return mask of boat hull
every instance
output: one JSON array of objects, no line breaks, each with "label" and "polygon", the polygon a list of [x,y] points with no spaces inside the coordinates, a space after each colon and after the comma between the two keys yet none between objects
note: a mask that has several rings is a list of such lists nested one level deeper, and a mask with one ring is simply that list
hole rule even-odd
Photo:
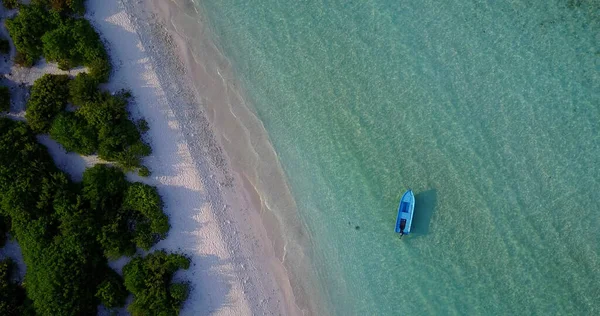
[{"label": "boat hull", "polygon": [[395,232],[404,235],[410,233],[411,229],[414,212],[415,200],[413,192],[410,189],[405,192],[400,201],[398,209],[397,219],[396,223]]}]

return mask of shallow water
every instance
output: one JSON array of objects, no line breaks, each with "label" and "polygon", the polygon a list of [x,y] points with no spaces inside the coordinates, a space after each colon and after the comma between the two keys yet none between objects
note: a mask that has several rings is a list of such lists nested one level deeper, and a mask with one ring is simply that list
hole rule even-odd
[{"label": "shallow water", "polygon": [[[200,6],[207,18],[219,46],[233,64],[236,77],[270,137],[286,175],[300,215],[312,239],[311,260],[318,280],[323,286],[324,309],[336,315],[447,314],[571,314],[590,315],[600,313],[600,204],[600,2],[591,1],[391,1],[202,0]],[[416,194],[414,233],[399,240],[393,231],[399,197],[409,186]]]}]

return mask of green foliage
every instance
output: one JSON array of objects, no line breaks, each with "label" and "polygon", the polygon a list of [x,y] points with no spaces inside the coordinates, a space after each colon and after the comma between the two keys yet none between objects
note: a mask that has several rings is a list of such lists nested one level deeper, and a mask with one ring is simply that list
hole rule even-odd
[{"label": "green foliage", "polygon": [[135,252],[135,246],[132,241],[133,237],[128,226],[128,215],[123,213],[121,207],[128,184],[122,171],[117,168],[100,164],[86,170],[83,175],[83,196],[93,211],[101,228],[97,238],[102,247],[106,256],[110,258],[117,258],[123,255],[133,255]]},{"label": "green foliage", "polygon": [[28,296],[32,299],[37,313],[43,315],[90,315],[95,314],[97,301],[95,294],[95,286],[98,276],[93,272],[98,270],[101,258],[88,249],[73,235],[62,235],[56,237],[54,241],[38,253],[30,254],[36,259],[26,261],[28,268],[25,278]]},{"label": "green foliage", "polygon": [[7,87],[2,87],[4,86],[0,87],[0,112],[8,112],[10,109],[10,97],[11,97],[9,88]]},{"label": "green foliage", "polygon": [[36,133],[45,133],[49,131],[55,116],[65,109],[69,95],[68,84],[70,78],[66,75],[54,75],[46,74],[35,81],[31,91],[31,95],[26,105],[26,118],[29,125]]},{"label": "green foliage", "polygon": [[[135,315],[177,315],[182,303],[187,296],[187,284],[170,284],[173,273],[180,268],[189,268],[189,260],[182,256],[159,252],[143,258],[136,258],[124,269],[125,283],[107,266],[106,256],[114,257],[134,254],[137,245],[145,249],[150,248],[159,239],[165,237],[169,228],[168,219],[162,212],[162,202],[155,188],[139,183],[129,184],[125,179],[124,173],[118,168],[102,165],[87,169],[80,185],[74,185],[65,174],[57,170],[45,147],[37,143],[34,132],[24,123],[0,117],[0,218],[9,219],[11,232],[20,245],[27,268],[25,283],[36,315],[94,315],[98,304],[102,303],[110,308],[122,305],[128,293],[123,288],[133,292],[135,299],[129,310]],[[1,315],[12,315],[15,306],[26,306],[11,303],[16,291],[11,290],[11,296],[0,302]],[[69,125],[72,119],[78,119],[77,114],[63,113],[55,121],[56,125]],[[32,315],[32,309],[15,310],[18,315]],[[136,132],[135,125],[128,121]]]},{"label": "green foliage", "polygon": [[95,102],[87,102],[77,105],[81,106],[77,110],[77,114],[84,118],[89,124],[100,131],[105,128],[105,133],[110,132],[112,126],[117,122],[127,120],[128,114],[126,108],[128,100],[120,95],[113,96],[106,92],[99,95]]},{"label": "green foliage", "polygon": [[14,268],[14,264],[11,259],[6,259],[1,261],[0,262],[0,315],[7,316],[33,315],[30,305],[30,301],[27,300],[25,291],[23,287],[13,281],[12,278]]},{"label": "green foliage", "polygon": [[138,175],[142,177],[149,177],[151,174],[151,172],[148,167],[144,166],[141,166],[138,171]]},{"label": "green foliage", "polygon": [[[41,188],[40,181],[48,174],[56,170],[51,158],[43,145],[38,144],[34,135],[25,123],[13,121],[7,118],[0,118],[0,209],[5,216],[11,217],[13,223],[17,221],[29,222],[43,215],[47,211],[40,208],[37,202]],[[24,208],[27,212],[21,212],[18,208]]]},{"label": "green foliage", "polygon": [[98,35],[88,21],[84,19],[79,19],[67,18],[56,28],[45,33],[41,38],[43,45],[43,53],[45,58],[49,61],[56,61],[61,69],[68,69],[78,65],[84,65],[88,66],[97,60],[107,60],[107,55]]},{"label": "green foliage", "polygon": [[128,295],[128,293],[123,283],[123,279],[113,269],[109,269],[104,281],[99,285],[96,294],[96,296],[104,306],[108,308],[112,308],[119,307],[125,305],[125,301]]},{"label": "green foliage", "polygon": [[75,152],[84,155],[90,155],[97,151],[98,145],[97,136],[95,130],[83,119],[70,112],[63,112],[56,117],[53,122],[50,131],[50,137],[58,142],[69,152]]},{"label": "green foliage", "polygon": [[96,102],[100,100],[100,92],[98,88],[98,81],[94,78],[86,73],[79,73],[74,79],[69,82],[69,89],[70,97],[69,101],[73,104],[77,106],[81,106],[87,103]]},{"label": "green foliage", "polygon": [[81,14],[85,13],[85,0],[33,0],[32,2],[46,7],[50,9],[58,12],[62,12],[75,13]]},{"label": "green foliage", "polygon": [[8,40],[4,39],[0,39],[0,53],[3,54],[8,54],[10,51],[10,44]]},{"label": "green foliage", "polygon": [[107,82],[109,78],[112,67],[110,61],[107,56],[106,58],[100,58],[89,61],[86,65],[88,67],[89,75],[101,82]]},{"label": "green foliage", "polygon": [[86,170],[83,176],[83,196],[96,215],[97,221],[102,227],[97,238],[108,258],[117,258],[124,255],[133,255],[137,246],[148,251],[158,240],[165,238],[169,228],[168,217],[162,212],[162,201],[156,188],[140,183],[128,184],[125,179],[125,175],[120,169],[104,165],[97,165]]},{"label": "green foliage", "polygon": [[10,9],[16,9],[18,7],[19,3],[19,1],[17,0],[2,0],[2,3],[5,8]]},{"label": "green foliage", "polygon": [[123,269],[123,273],[125,282],[125,286],[134,296],[133,302],[129,305],[128,310],[133,315],[178,315],[183,302],[187,297],[187,286],[184,284],[175,284],[171,285],[172,276],[177,270],[189,268],[189,259],[183,256],[175,254],[168,254],[163,251],[158,251],[148,255],[144,258],[140,257],[133,258]]},{"label": "green foliage", "polygon": [[151,148],[141,140],[141,135],[136,125],[129,120],[126,108],[128,100],[126,94],[111,95],[107,93],[101,93],[96,102],[87,102],[82,104],[77,111],[77,114],[84,118],[89,124],[98,130],[98,139],[99,143],[98,154],[100,158],[109,161],[116,161],[124,170],[129,171],[141,166],[141,157],[151,154]]},{"label": "green foliage", "polygon": [[11,218],[11,230],[20,245],[27,268],[25,279],[28,297],[32,300],[37,314],[46,315],[78,315],[94,313],[96,308],[95,287],[102,275],[98,269],[106,269],[106,262],[95,240],[96,231],[94,222],[90,217],[91,213],[82,210],[80,200],[65,174],[57,170],[45,147],[38,143],[32,131],[23,122],[15,122],[8,119],[0,119],[0,208],[3,214]]},{"label": "green foliage", "polygon": [[[60,12],[71,11],[82,13],[84,9],[83,0],[36,0],[33,5],[23,5],[16,16],[6,22],[7,27],[17,49],[17,55],[14,62],[30,68],[42,55],[49,61],[57,62],[62,70],[81,65],[88,67],[90,75],[100,82],[106,82],[110,74],[111,66],[108,56],[98,34],[86,19],[61,16]],[[49,12],[47,8],[53,8]]]},{"label": "green foliage", "polygon": [[163,213],[161,196],[158,193],[156,188],[142,183],[137,182],[130,185],[125,196],[123,204],[124,209],[136,212],[131,216],[135,219],[134,240],[137,246],[145,250],[149,250],[158,240],[165,238],[170,228],[167,216]]},{"label": "green foliage", "polygon": [[61,19],[58,13],[49,12],[42,7],[33,5],[29,6],[23,5],[19,8],[19,13],[13,18],[6,20],[6,26],[17,50],[21,64],[28,67],[32,66],[40,57],[43,52],[43,44],[41,38],[45,33],[54,29],[60,25]]},{"label": "green foliage", "polygon": [[185,283],[176,283],[171,285],[169,289],[169,290],[171,298],[176,301],[182,302],[186,300],[188,296],[189,292],[189,285]]},{"label": "green foliage", "polygon": [[140,119],[137,121],[137,125],[138,129],[141,133],[145,133],[149,130],[149,126],[146,120],[144,119]]},{"label": "green foliage", "polygon": [[109,218],[116,215],[122,204],[124,193],[126,192],[128,184],[122,171],[117,168],[103,164],[98,164],[93,167],[86,169],[83,175],[82,186],[83,184],[82,194],[85,199],[89,203],[90,207],[98,216],[102,216],[107,213]]}]

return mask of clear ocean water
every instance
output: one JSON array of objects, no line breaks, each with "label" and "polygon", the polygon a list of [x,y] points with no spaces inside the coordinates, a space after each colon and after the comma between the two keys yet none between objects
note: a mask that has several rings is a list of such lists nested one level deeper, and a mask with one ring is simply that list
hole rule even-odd
[{"label": "clear ocean water", "polygon": [[[199,3],[224,54],[233,61],[235,73],[270,137],[285,172],[301,217],[312,239],[314,273],[323,287],[324,310],[336,315],[600,315],[600,1],[591,0],[432,1],[360,0],[203,0]],[[414,233],[400,240],[393,232],[399,198],[408,187],[416,193]]]}]

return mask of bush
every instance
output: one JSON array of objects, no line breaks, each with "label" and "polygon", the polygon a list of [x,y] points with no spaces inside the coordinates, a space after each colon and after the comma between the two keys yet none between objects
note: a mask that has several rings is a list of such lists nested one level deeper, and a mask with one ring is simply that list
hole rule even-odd
[{"label": "bush", "polygon": [[137,125],[138,129],[142,134],[147,132],[148,130],[149,132],[149,126],[146,120],[144,119],[140,119],[137,121]]},{"label": "bush", "polygon": [[[79,19],[67,18],[56,28],[45,33],[41,38],[43,45],[43,53],[45,58],[49,61],[56,61],[62,69],[68,69],[80,65],[99,67],[99,65],[94,64],[99,60],[107,60],[107,55],[98,35],[89,22],[84,19]],[[99,76],[96,74],[91,77]]]},{"label": "bush", "polygon": [[109,308],[113,308],[125,305],[125,301],[128,295],[128,293],[124,286],[122,277],[110,268],[106,275],[105,279],[98,287],[96,294],[96,296],[105,307]]},{"label": "bush", "polygon": [[45,147],[39,144],[31,130],[23,122],[15,122],[8,119],[0,119],[0,210],[11,219],[11,231],[19,243],[27,269],[25,280],[28,296],[32,301],[37,314],[46,315],[85,315],[95,313],[98,302],[94,295],[98,280],[102,278],[101,271],[107,268],[106,263],[95,240],[95,221],[91,220],[89,211],[82,211],[79,197],[65,174],[57,170]]},{"label": "bush", "polygon": [[97,238],[106,256],[110,258],[117,258],[123,255],[133,255],[135,252],[135,246],[132,241],[133,237],[128,225],[128,216],[122,212],[122,206],[124,195],[127,190],[128,184],[122,171],[117,168],[107,165],[99,164],[86,170],[83,175],[83,197],[87,202],[101,228]]},{"label": "bush", "polygon": [[[98,165],[85,171],[81,185],[72,184],[66,174],[58,170],[44,146],[38,143],[36,137],[27,124],[0,117],[0,220],[9,219],[11,232],[20,245],[27,268],[25,283],[36,315],[96,315],[98,304],[103,303],[109,308],[122,306],[127,294],[119,276],[108,267],[105,255],[133,254],[137,242],[143,247],[148,247],[159,238],[164,237],[168,229],[168,220],[162,212],[162,203],[155,188],[141,184],[129,184],[120,168]],[[177,314],[181,305],[187,294],[187,286],[183,284],[170,284],[173,273],[178,269],[189,267],[189,260],[179,255],[168,255],[164,252],[132,260],[126,273],[129,277],[129,287],[125,282],[125,289],[129,289],[132,284],[140,284],[136,289],[134,303],[130,309],[134,315]],[[0,265],[0,315],[33,315],[32,309],[27,310],[27,304],[20,305],[21,299],[13,300],[19,291],[6,282],[2,284],[2,268]],[[11,290],[3,292],[7,286]]]},{"label": "bush", "polygon": [[141,166],[138,171],[138,175],[142,177],[148,177],[152,174],[151,173],[148,167],[144,166]]},{"label": "bush", "polygon": [[137,182],[130,185],[125,196],[123,203],[123,208],[128,211],[132,212],[131,216],[134,222],[133,228],[134,241],[137,246],[145,250],[149,250],[158,240],[165,238],[170,228],[168,217],[163,213],[161,196],[158,193],[156,188],[142,183]]},{"label": "bush", "polygon": [[129,305],[128,310],[133,315],[178,315],[181,307],[187,296],[187,285],[183,284],[171,284],[172,277],[175,272],[180,269],[188,269],[190,263],[189,259],[183,256],[175,254],[168,254],[163,251],[157,251],[150,254],[144,258],[138,257],[133,258],[123,269],[123,273],[125,282],[125,286],[134,296],[133,302]]},{"label": "bush", "polygon": [[57,12],[65,12],[83,14],[85,13],[85,6],[84,4],[85,0],[33,0],[33,3],[44,6]]},{"label": "bush", "polygon": [[70,78],[66,75],[54,75],[46,74],[35,81],[31,91],[31,95],[26,105],[26,112],[25,116],[30,127],[37,133],[45,133],[49,131],[55,116],[65,109],[69,95],[68,84]]},{"label": "bush", "polygon": [[[111,66],[108,56],[98,34],[87,20],[78,18],[66,17],[60,15],[67,7],[72,11],[83,12],[83,0],[36,0],[34,5],[23,5],[16,17],[9,19],[6,23],[10,35],[13,39],[17,50],[16,63],[30,68],[42,55],[49,61],[57,62],[62,70],[81,65],[88,67],[90,75],[100,82],[106,82],[110,74]],[[50,6],[53,10],[47,11]]]},{"label": "bush", "polygon": [[114,167],[103,164],[98,164],[93,167],[86,169],[83,175],[82,186],[83,184],[82,195],[89,203],[90,208],[95,211],[99,219],[105,215],[110,218],[116,215],[122,204],[125,192],[127,191],[128,184],[122,171]]},{"label": "bush", "polygon": [[124,170],[129,171],[141,166],[141,158],[151,153],[151,148],[146,144],[141,141],[141,136],[135,125],[129,120],[123,119],[113,123],[115,125],[106,125],[101,128],[99,134],[99,147],[98,154],[100,158],[111,161],[116,161]]},{"label": "bush", "polygon": [[117,122],[126,121],[128,114],[126,110],[127,103],[127,99],[119,95],[113,96],[106,92],[102,92],[95,102],[86,102],[81,104],[76,113],[82,117],[92,126],[101,132],[104,128],[106,133],[108,133],[113,125]]},{"label": "bush", "polygon": [[18,58],[16,58],[16,62],[25,66],[31,66],[39,59],[43,52],[43,44],[41,38],[45,33],[54,29],[60,25],[61,19],[58,14],[46,11],[43,7],[32,5],[30,6],[22,5],[17,15],[13,18],[6,20],[6,26],[18,52]]},{"label": "bush", "polygon": [[107,82],[110,76],[112,66],[108,57],[109,56],[104,57],[95,59],[87,63],[88,70],[90,75],[97,80],[102,83]]},{"label": "bush", "polygon": [[70,112],[63,112],[55,118],[50,129],[50,136],[64,147],[69,152],[75,152],[82,155],[90,155],[96,152],[98,148],[98,144],[96,131],[83,119]]},{"label": "bush", "polygon": [[4,39],[0,39],[0,53],[3,54],[8,54],[10,51],[10,44],[8,40]]},{"label": "bush", "polygon": [[8,112],[10,109],[10,102],[11,96],[10,91],[8,87],[0,87],[0,112]]},{"label": "bush", "polygon": [[95,296],[95,285],[99,276],[94,274],[98,269],[99,262],[93,259],[100,259],[100,257],[92,255],[90,250],[85,247],[75,235],[63,236],[56,236],[56,240],[40,251],[30,255],[35,258],[35,262],[30,260],[26,262],[28,267],[25,279],[28,295],[32,299],[37,313],[43,315],[91,315],[96,313],[97,298]]},{"label": "bush", "polygon": [[69,82],[69,86],[70,102],[77,106],[81,106],[91,102],[96,102],[100,100],[100,92],[98,88],[98,81],[86,73],[79,73],[74,79]]},{"label": "bush", "polygon": [[17,0],[2,0],[2,4],[8,9],[16,9],[18,7],[19,3],[19,1]]},{"label": "bush", "polygon": [[168,218],[162,211],[162,201],[155,187],[139,183],[128,184],[122,171],[116,168],[105,165],[97,165],[86,170],[83,177],[83,196],[96,215],[97,221],[102,227],[97,238],[108,258],[117,258],[124,255],[134,255],[137,246],[148,251],[159,239],[165,238],[169,228]]}]

